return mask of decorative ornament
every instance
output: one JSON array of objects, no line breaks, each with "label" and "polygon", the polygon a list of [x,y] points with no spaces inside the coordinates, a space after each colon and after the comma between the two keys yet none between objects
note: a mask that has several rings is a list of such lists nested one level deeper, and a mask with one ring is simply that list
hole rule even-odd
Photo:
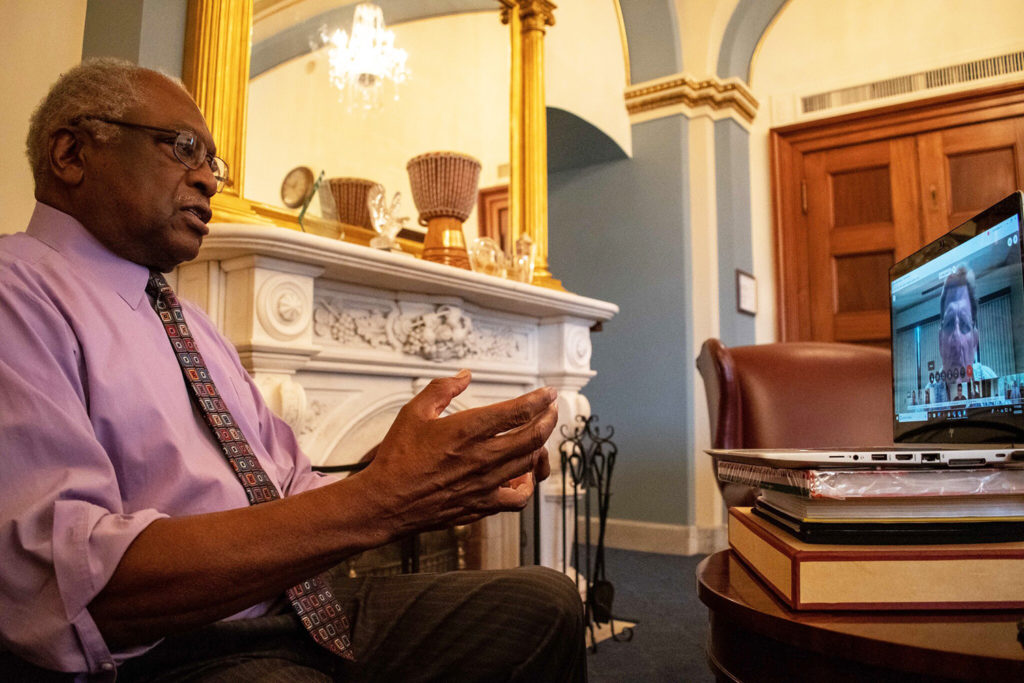
[{"label": "decorative ornament", "polygon": [[396,239],[398,234],[405,226],[408,217],[396,217],[401,201],[401,194],[396,191],[389,206],[386,202],[386,193],[382,185],[378,185],[370,189],[368,196],[368,207],[373,227],[377,234],[370,242],[370,246],[374,248],[394,252],[401,252],[402,250]]}]

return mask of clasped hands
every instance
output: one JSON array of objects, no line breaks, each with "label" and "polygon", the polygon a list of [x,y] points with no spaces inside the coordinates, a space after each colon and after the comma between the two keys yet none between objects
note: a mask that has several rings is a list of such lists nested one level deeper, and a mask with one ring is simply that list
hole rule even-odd
[{"label": "clasped hands", "polygon": [[436,378],[402,408],[384,439],[365,459],[372,459],[368,467],[356,476],[373,491],[384,514],[390,518],[399,534],[472,522],[495,512],[521,510],[534,492],[536,484],[551,474],[545,443],[557,422],[556,390],[545,386],[516,398],[440,417],[452,400],[468,387],[472,375],[465,369],[453,377]]}]

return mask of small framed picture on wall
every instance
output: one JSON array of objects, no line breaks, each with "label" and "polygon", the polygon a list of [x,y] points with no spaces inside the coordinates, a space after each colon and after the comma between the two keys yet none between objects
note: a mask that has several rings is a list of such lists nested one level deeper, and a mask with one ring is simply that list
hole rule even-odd
[{"label": "small framed picture on wall", "polygon": [[757,288],[755,276],[742,270],[736,269],[736,286],[737,308],[738,312],[753,316],[757,314]]}]

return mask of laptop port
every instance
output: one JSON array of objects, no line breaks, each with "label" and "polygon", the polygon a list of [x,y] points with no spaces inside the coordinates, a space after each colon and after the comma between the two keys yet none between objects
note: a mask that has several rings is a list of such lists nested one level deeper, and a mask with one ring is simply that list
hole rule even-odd
[{"label": "laptop port", "polygon": [[875,453],[870,456],[873,461],[887,461],[887,454],[883,453]]},{"label": "laptop port", "polygon": [[947,464],[951,466],[981,466],[985,464],[985,458],[948,458]]},{"label": "laptop port", "polygon": [[895,453],[895,459],[899,461],[909,461],[913,459],[913,455],[908,453]]},{"label": "laptop port", "polygon": [[922,462],[937,462],[941,459],[939,453],[922,453],[921,456]]}]

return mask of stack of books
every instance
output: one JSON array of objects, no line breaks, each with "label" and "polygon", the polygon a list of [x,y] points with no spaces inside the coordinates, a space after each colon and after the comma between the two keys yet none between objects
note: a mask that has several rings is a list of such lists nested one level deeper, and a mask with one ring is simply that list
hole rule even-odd
[{"label": "stack of books", "polygon": [[729,515],[729,541],[733,552],[793,609],[1024,609],[1024,470],[993,468],[962,470],[797,470],[719,461],[720,479],[759,487],[762,491],[753,508],[731,508]]},{"label": "stack of books", "polygon": [[920,544],[933,543],[1024,541],[1024,495],[915,496],[903,498],[855,498],[843,500],[813,499],[767,489],[758,498],[753,509],[755,514],[788,531],[801,540],[812,543]]}]

